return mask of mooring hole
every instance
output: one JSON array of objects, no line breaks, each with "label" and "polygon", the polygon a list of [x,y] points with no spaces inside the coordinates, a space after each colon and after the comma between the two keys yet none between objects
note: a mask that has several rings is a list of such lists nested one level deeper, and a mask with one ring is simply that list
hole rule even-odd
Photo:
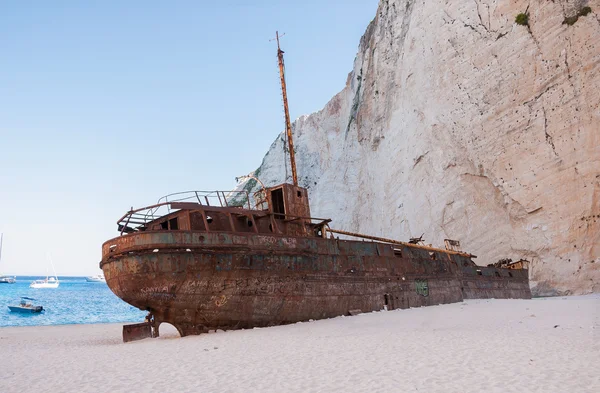
[{"label": "mooring hole", "polygon": [[510,277],[514,277],[513,276],[512,272],[509,271],[508,273]]},{"label": "mooring hole", "polygon": [[482,271],[481,270],[477,270],[477,275],[482,275]]},{"label": "mooring hole", "polygon": [[387,305],[385,306],[389,305],[389,296],[388,294],[384,294],[384,305]]}]

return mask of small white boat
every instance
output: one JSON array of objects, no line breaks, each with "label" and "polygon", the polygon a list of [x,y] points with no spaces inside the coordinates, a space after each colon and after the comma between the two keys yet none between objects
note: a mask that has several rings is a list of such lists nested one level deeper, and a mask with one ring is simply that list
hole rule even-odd
[{"label": "small white boat", "polygon": [[7,283],[7,284],[11,284],[16,282],[16,277],[12,276],[10,276],[0,275],[0,284]]},{"label": "small white boat", "polygon": [[55,277],[48,277],[48,275],[45,279],[37,280],[33,281],[30,285],[30,288],[34,288],[38,289],[43,288],[58,288],[59,284],[60,284],[59,280]]},{"label": "small white boat", "polygon": [[99,282],[106,283],[106,280],[103,274],[99,274],[94,276],[89,276],[85,278],[87,282]]}]

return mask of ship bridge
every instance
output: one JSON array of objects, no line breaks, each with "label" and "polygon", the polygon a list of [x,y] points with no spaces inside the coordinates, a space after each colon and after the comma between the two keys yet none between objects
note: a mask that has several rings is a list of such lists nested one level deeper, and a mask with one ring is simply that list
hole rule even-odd
[{"label": "ship bridge", "polygon": [[324,228],[331,220],[311,217],[307,190],[301,187],[285,183],[269,188],[264,188],[255,193],[252,198],[246,190],[226,191],[189,191],[174,193],[160,198],[156,204],[129,211],[118,220],[118,229],[121,235],[137,232],[166,230],[170,231],[185,230],[215,232],[248,232],[278,234],[297,236],[315,236],[326,237]]}]

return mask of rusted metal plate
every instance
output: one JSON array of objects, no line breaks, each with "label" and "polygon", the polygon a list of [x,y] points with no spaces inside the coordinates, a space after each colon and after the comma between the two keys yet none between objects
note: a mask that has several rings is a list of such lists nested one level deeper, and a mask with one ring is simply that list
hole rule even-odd
[{"label": "rusted metal plate", "polygon": [[529,285],[528,276],[528,270],[524,269],[518,270],[506,268],[482,267],[478,266],[462,267],[462,290],[464,299],[497,298],[514,298],[529,299],[532,297]]},{"label": "rusted metal plate", "polygon": [[126,342],[134,341],[153,337],[152,329],[152,325],[148,322],[133,324],[123,326],[123,341]]}]

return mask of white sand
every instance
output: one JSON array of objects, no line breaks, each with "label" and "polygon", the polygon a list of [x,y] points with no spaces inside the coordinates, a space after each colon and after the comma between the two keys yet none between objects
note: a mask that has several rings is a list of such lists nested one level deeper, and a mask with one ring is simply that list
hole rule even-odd
[{"label": "white sand", "polygon": [[0,328],[0,392],[326,392],[600,392],[600,294],[590,296],[525,300],[480,300],[442,306],[372,313],[270,328],[224,332],[181,338],[172,329],[158,339],[149,339],[125,344],[121,342],[121,324]]}]

